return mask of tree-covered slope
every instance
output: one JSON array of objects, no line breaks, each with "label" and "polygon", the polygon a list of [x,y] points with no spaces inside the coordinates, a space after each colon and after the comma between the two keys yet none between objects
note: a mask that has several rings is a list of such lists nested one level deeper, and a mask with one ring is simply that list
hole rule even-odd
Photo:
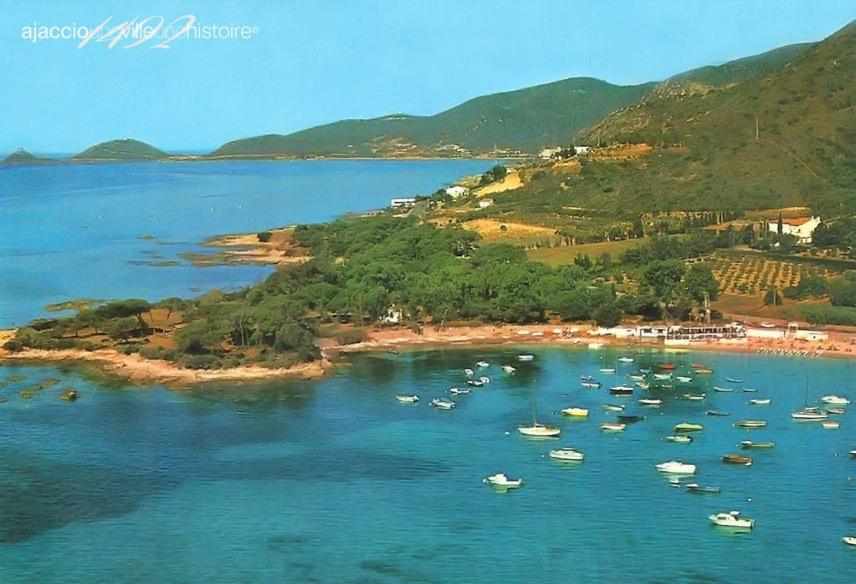
[{"label": "tree-covered slope", "polygon": [[164,159],[168,157],[168,154],[148,144],[134,139],[126,138],[127,139],[114,140],[101,143],[95,145],[72,157],[78,160],[149,160]]}]

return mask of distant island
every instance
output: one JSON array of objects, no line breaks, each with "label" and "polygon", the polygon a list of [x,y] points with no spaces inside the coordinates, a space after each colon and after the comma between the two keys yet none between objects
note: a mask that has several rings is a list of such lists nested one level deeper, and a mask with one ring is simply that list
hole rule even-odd
[{"label": "distant island", "polygon": [[19,149],[7,157],[2,161],[7,164],[30,164],[46,160],[38,157],[23,149]]},{"label": "distant island", "polygon": [[73,156],[73,160],[95,160],[99,161],[120,160],[160,160],[170,158],[169,154],[146,143],[135,139],[125,138],[126,139],[113,140],[97,144]]}]

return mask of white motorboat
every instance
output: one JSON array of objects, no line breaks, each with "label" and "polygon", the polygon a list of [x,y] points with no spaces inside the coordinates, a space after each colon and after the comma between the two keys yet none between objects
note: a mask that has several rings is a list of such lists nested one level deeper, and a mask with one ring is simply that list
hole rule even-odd
[{"label": "white motorboat", "polygon": [[467,379],[467,384],[474,387],[480,387],[484,386],[484,382],[478,379],[469,379],[468,381]]},{"label": "white motorboat", "polygon": [[610,388],[610,394],[618,396],[628,396],[633,394],[635,388],[628,386],[617,386]]},{"label": "white motorboat", "polygon": [[491,381],[489,377],[485,376],[481,376],[479,379],[479,382],[480,380],[482,384],[489,384]]},{"label": "white motorboat", "polygon": [[608,374],[613,374],[617,371],[613,368],[601,368],[600,371],[601,373]]},{"label": "white motorboat", "polygon": [[839,407],[827,407],[823,410],[828,414],[833,415],[842,415],[846,413],[846,409]]},{"label": "white motorboat", "polygon": [[474,374],[474,370],[469,368],[465,368],[467,369],[464,369],[464,372],[467,377],[472,377]]},{"label": "white motorboat", "polygon": [[602,423],[600,427],[602,431],[609,432],[620,432],[625,430],[627,424],[621,423],[615,423],[605,422],[607,423]]},{"label": "white motorboat", "polygon": [[767,422],[763,420],[745,419],[743,420],[739,420],[733,424],[735,427],[753,429],[762,428],[767,426]]},{"label": "white motorboat", "polygon": [[482,479],[484,483],[498,488],[507,489],[517,488],[521,487],[523,483],[522,479],[511,479],[503,473],[498,473]]},{"label": "white motorboat", "polygon": [[832,405],[850,405],[850,400],[844,397],[835,395],[822,396],[821,401],[824,403]]},{"label": "white motorboat", "polygon": [[561,414],[572,417],[588,417],[589,413],[588,409],[576,407],[569,407],[561,410]]},{"label": "white motorboat", "polygon": [[562,448],[558,449],[552,450],[549,453],[550,458],[557,460],[578,462],[584,460],[584,454],[581,452],[571,448]]},{"label": "white motorboat", "polygon": [[683,422],[674,426],[673,431],[680,433],[694,432],[703,430],[703,425],[701,424],[687,422]]},{"label": "white motorboat", "polygon": [[856,546],[856,536],[845,536],[843,537],[842,538],[842,542],[848,545],[852,546]]},{"label": "white motorboat", "polygon": [[616,359],[620,362],[623,363],[630,363],[634,362],[634,358],[629,357],[625,356],[623,356]]},{"label": "white motorboat", "polygon": [[524,362],[533,361],[535,357],[531,354],[522,354],[517,357],[518,361]]},{"label": "white motorboat", "polygon": [[734,391],[733,388],[727,388],[718,386],[714,386],[714,391],[719,392],[727,392],[729,393]]},{"label": "white motorboat", "polygon": [[687,444],[693,442],[693,438],[688,435],[671,435],[666,437],[666,440],[670,442],[682,444]]},{"label": "white motorboat", "polygon": [[416,404],[419,400],[419,395],[396,395],[396,399],[401,403],[406,404]]},{"label": "white motorboat", "polygon": [[467,395],[471,393],[471,389],[463,388],[453,387],[449,389],[449,393],[453,395]]},{"label": "white motorboat", "polygon": [[752,399],[748,401],[750,405],[768,405],[771,403],[771,399]]},{"label": "white motorboat", "polygon": [[684,383],[692,383],[693,379],[693,378],[685,376],[676,376],[676,380],[679,382]]},{"label": "white motorboat", "polygon": [[624,406],[622,405],[610,404],[603,404],[603,409],[607,411],[620,412],[624,410]]},{"label": "white motorboat", "polygon": [[702,393],[703,394],[684,394],[683,396],[686,400],[693,401],[702,401],[706,398],[706,394]]},{"label": "white motorboat", "polygon": [[828,414],[819,411],[815,408],[805,408],[792,413],[791,416],[795,421],[803,421],[808,422],[823,421],[828,419]]},{"label": "white motorboat", "polygon": [[662,400],[658,399],[646,398],[638,399],[638,403],[642,406],[651,407],[658,407],[662,405]]},{"label": "white motorboat", "polygon": [[822,427],[825,429],[837,429],[840,427],[840,423],[838,421],[832,420],[822,421]]},{"label": "white motorboat", "polygon": [[696,465],[695,465],[673,460],[655,465],[659,472],[670,474],[677,474],[690,475],[695,474],[696,470]]},{"label": "white motorboat", "polygon": [[485,361],[478,361],[476,364],[477,367],[481,368],[485,368],[489,367],[489,363]]},{"label": "white motorboat", "polygon": [[758,390],[755,388],[745,387],[741,390],[745,393],[756,393]]},{"label": "white motorboat", "polygon": [[515,372],[516,368],[512,366],[508,365],[503,365],[502,368],[504,372],[510,374]]},{"label": "white motorboat", "polygon": [[747,440],[745,441],[741,441],[739,445],[742,449],[767,449],[775,447],[775,443],[771,441],[759,442],[755,442]]},{"label": "white motorboat", "polygon": [[638,382],[644,382],[646,377],[642,374],[632,374],[628,377],[632,380]]},{"label": "white motorboat", "polygon": [[456,407],[456,403],[448,399],[444,398],[435,398],[431,400],[431,405],[436,408],[444,410],[451,410]]},{"label": "white motorboat", "polygon": [[542,438],[549,437],[558,437],[561,432],[560,428],[545,425],[536,422],[528,426],[520,426],[517,428],[519,433],[525,436],[532,437],[538,437]]},{"label": "white motorboat", "polygon": [[598,389],[601,387],[601,383],[596,381],[590,380],[585,380],[581,382],[581,386],[587,389]]},{"label": "white motorboat", "polygon": [[605,345],[602,343],[588,343],[587,348],[591,350],[600,350]]},{"label": "white motorboat", "polygon": [[668,380],[672,379],[672,374],[670,373],[656,373],[652,376],[657,380]]},{"label": "white motorboat", "polygon": [[709,516],[709,520],[716,526],[746,529],[752,529],[754,526],[754,520],[747,518],[741,516],[740,512],[736,511],[732,511],[730,512],[721,512]]}]

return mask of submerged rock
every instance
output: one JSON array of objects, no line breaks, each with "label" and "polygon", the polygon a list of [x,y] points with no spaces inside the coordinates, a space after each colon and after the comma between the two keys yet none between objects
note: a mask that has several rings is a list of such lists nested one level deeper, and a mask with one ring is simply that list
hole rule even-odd
[{"label": "submerged rock", "polygon": [[75,401],[79,398],[79,394],[77,390],[71,388],[67,389],[61,394],[60,399],[67,401]]}]

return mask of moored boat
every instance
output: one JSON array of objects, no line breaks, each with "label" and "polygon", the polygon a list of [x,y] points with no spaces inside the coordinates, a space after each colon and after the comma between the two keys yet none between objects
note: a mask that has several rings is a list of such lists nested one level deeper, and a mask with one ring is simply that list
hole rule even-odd
[{"label": "moored boat", "polygon": [[696,465],[686,463],[679,461],[672,460],[667,462],[661,463],[656,465],[656,469],[660,472],[668,474],[674,474],[691,475],[696,473]]},{"label": "moored boat", "polygon": [[604,374],[613,374],[617,371],[613,368],[601,368],[599,371]]},{"label": "moored boat", "polygon": [[843,408],[833,407],[828,407],[824,410],[827,414],[836,415],[842,415],[846,413],[846,412]]},{"label": "moored boat", "polygon": [[685,394],[684,393],[683,398],[690,401],[702,401],[706,398],[706,394],[702,393],[703,394]]},{"label": "moored boat", "polygon": [[747,419],[743,419],[745,420],[740,420],[734,423],[734,426],[740,428],[749,428],[747,429],[763,428],[767,426],[767,422],[763,420]]},{"label": "moored boat", "polygon": [[619,423],[615,423],[605,422],[607,423],[602,423],[600,427],[602,431],[609,432],[620,432],[625,430],[627,424]]},{"label": "moored boat", "polygon": [[524,362],[533,361],[535,357],[531,354],[522,354],[517,356],[518,361]]},{"label": "moored boat", "polygon": [[673,370],[676,368],[675,364],[674,364],[670,362],[665,362],[667,363],[663,363],[656,365],[657,369],[669,371]]},{"label": "moored boat", "polygon": [[745,529],[752,529],[754,526],[754,520],[749,518],[742,517],[739,511],[732,511],[727,513],[723,512],[717,513],[709,516],[709,520],[714,524],[718,526],[725,527]]},{"label": "moored boat", "polygon": [[654,373],[653,376],[656,380],[662,380],[660,381],[668,380],[672,379],[672,374],[670,373]]},{"label": "moored boat", "polygon": [[771,399],[750,399],[749,402],[750,405],[768,405],[771,403]]},{"label": "moored boat", "polygon": [[826,395],[821,398],[821,402],[832,405],[850,405],[850,400],[844,397],[839,396],[835,395]]},{"label": "moored boat", "polygon": [[481,368],[485,368],[489,367],[489,363],[485,361],[478,361],[476,364],[477,367]]},{"label": "moored boat", "polygon": [[693,442],[692,436],[686,435],[671,435],[666,437],[666,441],[682,444],[687,444]]},{"label": "moored boat", "polygon": [[625,356],[623,356],[616,359],[620,362],[625,363],[630,363],[634,362],[634,358]]},{"label": "moored boat", "polygon": [[472,377],[474,374],[474,370],[469,368],[464,369],[465,376]]},{"label": "moored boat", "polygon": [[822,427],[825,429],[837,429],[840,427],[840,423],[837,421],[832,420],[822,421]]},{"label": "moored boat", "polygon": [[515,372],[516,368],[510,365],[503,365],[502,368],[504,372],[510,374]]},{"label": "moored boat", "polygon": [[828,420],[828,414],[820,411],[816,408],[804,408],[791,414],[792,419],[796,421],[812,422]]},{"label": "moored boat", "polygon": [[852,546],[856,546],[856,536],[845,536],[843,537],[842,538],[842,542],[848,545]]},{"label": "moored boat", "polygon": [[703,486],[696,483],[691,483],[686,485],[687,491],[696,494],[719,494],[721,491],[721,487]]},{"label": "moored boat", "polygon": [[601,383],[596,381],[581,381],[581,386],[587,389],[598,389],[601,387]]},{"label": "moored boat", "polygon": [[503,473],[497,473],[483,479],[483,482],[492,486],[504,489],[520,488],[523,483],[522,479],[511,479]]},{"label": "moored boat", "polygon": [[396,395],[396,399],[401,403],[408,404],[413,404],[419,401],[419,395]]},{"label": "moored boat", "polygon": [[613,395],[621,396],[625,396],[632,395],[634,391],[634,388],[629,386],[615,386],[610,388],[609,392]]},{"label": "moored boat", "polygon": [[729,464],[741,465],[746,466],[751,466],[753,461],[750,457],[742,455],[730,453],[723,456],[722,458],[722,462]]},{"label": "moored boat", "polygon": [[449,393],[453,395],[467,395],[471,393],[471,389],[463,388],[453,387],[449,389]]},{"label": "moored boat", "polygon": [[696,374],[703,375],[708,375],[713,373],[713,370],[708,368],[702,367],[701,368],[697,368],[694,370]]},{"label": "moored boat", "polygon": [[645,417],[640,415],[624,414],[620,414],[616,416],[618,420],[622,423],[627,424],[631,424],[639,422],[645,419]]},{"label": "moored boat", "polygon": [[709,416],[716,416],[723,417],[731,415],[727,412],[718,410],[708,410],[704,413]]},{"label": "moored boat", "polygon": [[456,403],[448,399],[444,398],[435,398],[431,400],[431,405],[436,408],[444,410],[450,410],[456,408]]},{"label": "moored boat", "polygon": [[584,408],[574,407],[569,407],[561,410],[561,414],[566,416],[575,417],[587,417],[589,414],[589,410]]},{"label": "moored boat", "polygon": [[519,433],[525,436],[532,437],[538,437],[542,438],[549,437],[558,437],[562,431],[559,428],[545,425],[536,422],[528,426],[520,426],[517,428]]},{"label": "moored boat", "polygon": [[661,406],[663,402],[659,399],[648,398],[638,399],[638,403],[642,406],[651,407],[657,407]]},{"label": "moored boat", "polygon": [[729,392],[729,393],[734,391],[733,388],[728,388],[716,386],[713,387],[714,391],[719,392]]},{"label": "moored boat", "polygon": [[562,448],[558,449],[552,450],[549,453],[549,457],[556,460],[578,462],[584,460],[584,455],[583,453],[572,448]]},{"label": "moored boat", "polygon": [[743,383],[744,380],[742,378],[732,377],[726,377],[726,381],[730,383]]},{"label": "moored boat", "polygon": [[624,406],[622,405],[610,404],[603,404],[603,409],[607,411],[619,412],[624,410]]},{"label": "moored boat", "polygon": [[692,383],[693,379],[693,378],[686,376],[676,376],[675,378],[678,382],[685,383]]},{"label": "moored boat", "polygon": [[469,379],[468,381],[467,379],[467,384],[474,387],[481,387],[485,385],[485,383],[479,379]]},{"label": "moored boat", "polygon": [[775,447],[775,443],[771,441],[759,442],[755,442],[746,440],[740,442],[740,448],[745,449],[767,449]]},{"label": "moored boat", "polygon": [[686,422],[682,422],[674,426],[673,431],[683,433],[700,431],[704,429],[702,424]]}]

